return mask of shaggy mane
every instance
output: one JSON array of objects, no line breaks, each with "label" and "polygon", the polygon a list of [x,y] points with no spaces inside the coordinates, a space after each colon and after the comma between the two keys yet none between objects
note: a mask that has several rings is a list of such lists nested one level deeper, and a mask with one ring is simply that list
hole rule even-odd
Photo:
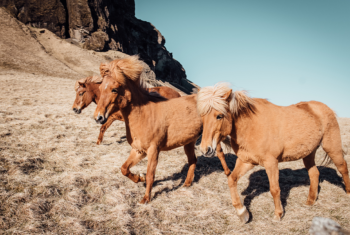
[{"label": "shaggy mane", "polygon": [[113,61],[108,64],[101,64],[100,67],[101,76],[103,77],[108,75],[113,77],[116,81],[125,86],[127,85],[127,80],[132,81],[136,86],[140,92],[148,96],[150,100],[154,101],[167,100],[167,99],[163,97],[156,92],[150,92],[146,89],[152,87],[141,74],[142,74],[144,67],[144,63],[140,60],[138,55],[134,55],[121,59],[117,59]]},{"label": "shaggy mane", "polygon": [[99,76],[92,76],[84,78],[83,78],[77,81],[76,80],[75,87],[75,91],[77,91],[80,86],[79,83],[92,83],[101,84],[103,80],[103,78]]},{"label": "shaggy mane", "polygon": [[[113,61],[108,65],[108,69],[104,67],[104,74],[114,75],[113,77],[120,83],[123,85],[126,85],[126,79],[129,79],[137,84],[140,82],[140,77],[143,70],[144,66],[138,55],[132,55],[134,56],[129,56],[123,59],[117,59]],[[116,76],[120,74],[124,76]]]},{"label": "shaggy mane", "polygon": [[228,91],[232,90],[227,83],[218,83],[214,86],[211,86],[203,88],[198,92],[197,107],[198,113],[202,116],[207,114],[213,109],[217,110],[227,116],[227,110],[231,110],[229,111],[236,116],[240,114],[250,112],[254,112],[255,108],[253,98],[249,97],[247,92],[243,90],[244,91],[235,91],[231,93],[229,104],[223,97]]}]

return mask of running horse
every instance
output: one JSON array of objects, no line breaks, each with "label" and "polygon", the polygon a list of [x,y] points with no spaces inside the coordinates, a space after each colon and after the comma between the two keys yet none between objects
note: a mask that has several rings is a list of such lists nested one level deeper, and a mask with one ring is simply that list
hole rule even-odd
[{"label": "running horse", "polygon": [[[75,82],[76,98],[72,108],[75,113],[80,114],[82,110],[88,106],[93,102],[98,103],[100,96],[100,92],[99,87],[102,82],[102,77],[96,76],[92,76],[83,78]],[[121,113],[118,109],[115,109],[104,124],[101,126],[99,136],[97,142],[98,146],[102,142],[103,138],[105,132],[115,120],[124,121],[123,117]],[[168,99],[176,98],[182,96],[178,92],[171,88],[164,86],[160,87],[155,87],[147,88],[147,91],[151,92],[155,92]]]},{"label": "running horse", "polygon": [[342,175],[344,181],[346,193],[350,196],[350,183],[347,166],[343,152],[339,126],[334,112],[326,105],[318,101],[303,102],[285,107],[275,105],[264,99],[251,98],[243,91],[233,91],[224,83],[219,83],[212,87],[203,88],[198,92],[197,109],[203,120],[203,133],[200,148],[207,155],[212,155],[218,142],[227,135],[231,135],[231,144],[238,158],[234,169],[228,177],[228,181],[233,205],[242,222],[247,222],[249,218],[249,213],[241,201],[237,189],[238,180],[257,164],[265,167],[270,185],[270,192],[273,196],[275,208],[274,219],[279,221],[283,215],[283,209],[280,199],[279,174],[278,163],[302,159],[309,175],[310,181],[310,187],[306,205],[313,205],[317,199],[319,178],[319,172],[315,164],[315,153],[320,144]]},{"label": "running horse", "polygon": [[[140,76],[143,66],[137,56],[131,56],[126,58],[112,61],[109,65],[101,64],[100,70],[101,74],[104,78],[100,87],[101,97],[97,105],[94,115],[95,120],[99,123],[104,123],[108,117],[110,112],[117,106],[120,110],[125,121],[127,141],[133,147],[128,158],[121,168],[122,174],[136,183],[146,181],[146,191],[144,196],[140,203],[142,204],[150,202],[151,198],[151,191],[154,179],[160,151],[167,151],[178,147],[183,146],[188,159],[189,168],[186,179],[183,186],[190,186],[192,183],[197,160],[195,154],[195,143],[199,136],[202,130],[202,124],[201,119],[196,110],[197,95],[190,95],[168,100],[154,93],[150,93],[141,85]],[[147,156],[148,160],[146,178],[140,175],[133,174],[130,169]],[[220,144],[216,147],[218,156],[222,164],[226,174],[230,173],[225,160]]]}]

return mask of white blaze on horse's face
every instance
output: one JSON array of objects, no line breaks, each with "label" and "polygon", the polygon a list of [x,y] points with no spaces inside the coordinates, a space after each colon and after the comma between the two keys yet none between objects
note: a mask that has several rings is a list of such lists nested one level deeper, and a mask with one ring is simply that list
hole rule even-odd
[{"label": "white blaze on horse's face", "polygon": [[214,155],[217,145],[222,139],[231,133],[232,127],[232,119],[229,113],[225,115],[213,109],[207,114],[202,116],[203,128],[202,141],[200,147],[201,150],[205,155],[210,156]]},{"label": "white blaze on horse's face", "polygon": [[108,82],[105,87],[105,91],[106,90],[108,86]]}]

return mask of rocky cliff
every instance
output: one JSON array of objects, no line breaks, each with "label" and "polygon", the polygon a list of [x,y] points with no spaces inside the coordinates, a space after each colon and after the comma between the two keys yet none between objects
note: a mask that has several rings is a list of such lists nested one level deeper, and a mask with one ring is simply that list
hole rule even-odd
[{"label": "rocky cliff", "polygon": [[161,33],[150,23],[140,20],[135,17],[135,4],[134,0],[1,0],[0,6],[5,7],[12,15],[25,24],[37,28],[46,28],[54,33],[61,38],[66,39],[81,46],[86,49],[98,51],[103,51],[114,50],[123,52],[130,55],[137,54],[144,60],[155,73],[158,80],[171,84],[189,94],[196,85],[187,80],[185,70],[179,62],[172,58],[172,54],[167,51],[164,45],[165,40]]}]

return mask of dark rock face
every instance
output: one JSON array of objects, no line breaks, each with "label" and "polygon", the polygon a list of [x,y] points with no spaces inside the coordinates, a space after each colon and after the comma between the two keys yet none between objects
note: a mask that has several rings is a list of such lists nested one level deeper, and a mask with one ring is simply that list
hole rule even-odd
[{"label": "dark rock face", "polygon": [[150,23],[140,20],[135,17],[135,4],[134,0],[1,0],[0,6],[4,6],[11,14],[24,23],[33,26],[46,28],[53,32],[61,38],[69,38],[83,44],[84,48],[97,51],[117,50],[132,55],[139,54],[142,60],[144,60],[156,74],[157,78],[164,82],[168,82],[188,94],[197,86],[187,80],[185,70],[179,62],[172,58],[172,54],[167,51],[164,45],[165,40],[161,33]]},{"label": "dark rock face", "polygon": [[14,16],[19,20],[25,24],[35,27],[40,28],[46,28],[53,32],[62,38],[67,38],[67,20],[66,11],[62,1],[58,0],[0,0],[0,7],[4,7]]}]

